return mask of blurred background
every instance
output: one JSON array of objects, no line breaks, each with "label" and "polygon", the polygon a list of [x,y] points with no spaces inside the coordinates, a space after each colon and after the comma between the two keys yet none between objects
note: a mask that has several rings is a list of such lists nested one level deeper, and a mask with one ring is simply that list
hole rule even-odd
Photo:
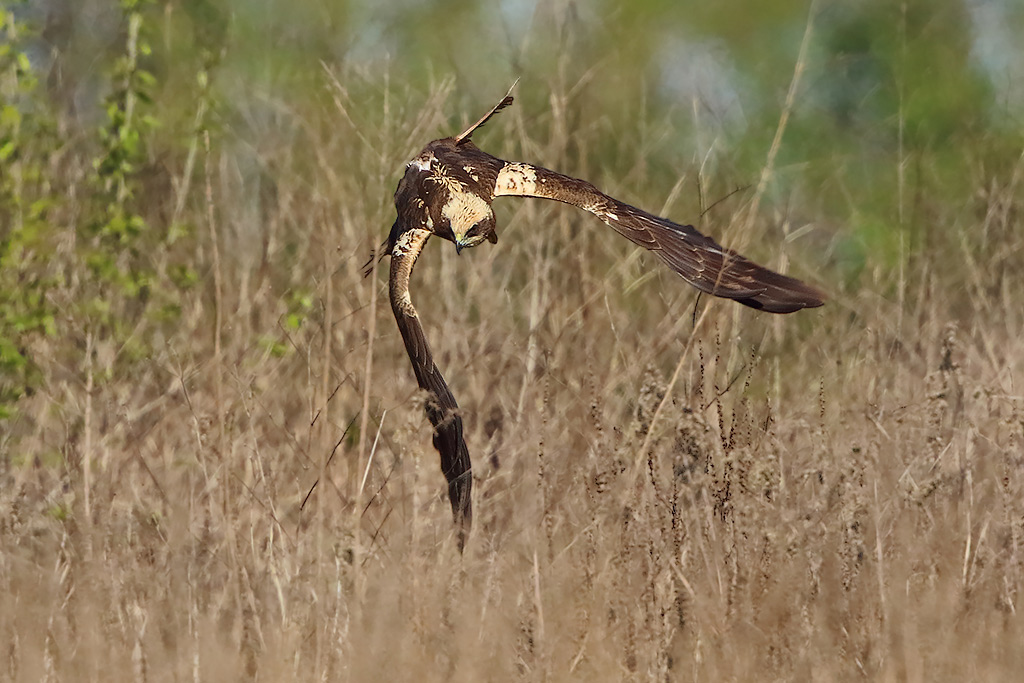
[{"label": "blurred background", "polygon": [[[831,248],[845,276],[854,277],[873,255],[892,267],[920,247],[937,232],[957,231],[954,213],[937,225],[933,196],[967,210],[984,180],[977,173],[1009,169],[1017,160],[1024,103],[1024,7],[1011,0],[888,1],[809,3],[805,1],[690,3],[662,2],[383,2],[254,0],[250,2],[138,2],[150,51],[139,62],[154,78],[146,89],[161,125],[146,137],[151,156],[180,152],[195,114],[196,75],[209,72],[208,96],[221,140],[256,174],[268,147],[288,143],[329,95],[327,71],[337,73],[351,93],[350,116],[357,121],[377,121],[388,115],[382,103],[388,96],[400,106],[414,107],[442,83],[451,90],[439,136],[485,108],[517,77],[520,112],[532,132],[558,124],[567,127],[564,154],[585,158],[615,177],[625,176],[628,149],[641,149],[656,178],[669,185],[687,168],[700,167],[718,185],[704,189],[708,204],[736,187],[755,187],[782,113],[809,19],[814,20],[785,134],[768,191],[769,205],[804,220],[831,221],[843,227]],[[101,124],[115,61],[125,46],[124,10],[114,1],[4,3],[36,35],[23,44],[63,125],[85,137]],[[690,181],[682,194],[695,193]]]},{"label": "blurred background", "polygon": [[[1024,4],[1016,0],[588,0],[249,0],[0,0],[0,585],[0,636],[13,680],[116,671],[133,678],[236,677],[377,679],[381,660],[424,667],[425,679],[560,672],[588,679],[692,668],[694,677],[958,680],[1011,677],[1022,668],[1017,594],[1024,581],[1024,479],[1021,475],[1024,263]],[[414,380],[388,306],[383,262],[368,278],[362,272],[394,221],[393,192],[407,162],[431,139],[456,134],[494,105],[515,81],[515,103],[473,137],[482,150],[586,179],[617,198],[697,228],[761,263],[821,286],[831,297],[825,308],[774,318],[702,297],[590,216],[541,201],[498,201],[498,241],[457,257],[449,244],[431,243],[415,276],[413,294],[439,363],[463,409],[475,465],[476,541],[456,560],[442,481]]]},{"label": "blurred background", "polygon": [[[352,272],[388,232],[392,193],[404,162],[429,140],[460,130],[495,102],[517,78],[516,106],[477,137],[482,146],[501,157],[527,160],[590,180],[611,194],[710,232],[726,244],[826,285],[841,307],[844,292],[875,298],[901,322],[911,282],[927,297],[937,285],[954,316],[975,310],[1018,265],[1021,247],[1014,226],[1024,131],[1024,6],[1011,0],[791,1],[712,3],[506,0],[492,3],[319,0],[237,2],[124,0],[29,0],[3,3],[3,75],[4,267],[0,407],[4,414],[42,378],[29,349],[36,335],[57,335],[54,303],[84,345],[94,324],[112,332],[115,346],[161,340],[179,324],[188,290],[195,306],[221,295],[238,299],[220,304],[246,317],[255,291],[295,328],[316,308],[323,309],[324,281],[311,275],[310,248],[335,250],[333,267]],[[542,248],[560,260],[580,233],[579,222],[558,214],[559,236]],[[211,229],[222,243],[220,295],[212,283]],[[289,346],[278,331],[252,329],[275,354]],[[332,234],[314,225],[347,226]]]},{"label": "blurred background", "polygon": [[[628,192],[636,191],[637,177],[666,195],[675,182],[688,217],[729,196],[717,213],[729,215],[754,196],[784,110],[787,117],[759,208],[812,233],[796,236],[828,260],[830,280],[843,287],[869,282],[884,292],[893,274],[924,250],[980,249],[989,235],[965,230],[996,177],[1009,178],[1020,156],[1024,86],[1024,7],[1012,0],[820,2],[792,1],[710,3],[506,0],[490,3],[387,1],[130,2],[42,0],[3,4],[16,28],[7,45],[26,54],[41,85],[31,99],[53,117],[69,154],[89,154],[117,86],[127,38],[126,12],[139,13],[147,51],[137,58],[146,102],[138,111],[151,124],[140,134],[135,170],[141,175],[174,175],[173,165],[187,154],[200,99],[213,146],[228,155],[250,200],[265,194],[282,147],[310,145],[311,128],[334,125],[397,127],[441,88],[446,97],[441,120],[431,123],[430,136],[448,134],[488,106],[517,78],[517,117],[543,145],[537,150],[497,149],[507,154],[531,152],[538,163],[566,160],[577,174],[588,172],[596,183],[612,177]],[[359,153],[394,159],[392,131],[379,138],[364,134]],[[368,198],[386,205],[398,168],[386,168],[386,184],[368,187]],[[346,90],[345,114],[332,110],[330,80],[336,77]],[[801,71],[787,104],[797,62]]]}]

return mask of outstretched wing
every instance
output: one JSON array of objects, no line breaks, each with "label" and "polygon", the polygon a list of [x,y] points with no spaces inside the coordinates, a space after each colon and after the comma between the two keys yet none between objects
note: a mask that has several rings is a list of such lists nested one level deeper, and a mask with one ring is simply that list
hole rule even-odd
[{"label": "outstretched wing", "polygon": [[389,235],[391,305],[420,387],[430,394],[425,408],[434,430],[433,441],[441,457],[442,470],[448,482],[450,503],[459,531],[459,544],[462,549],[471,520],[471,465],[457,403],[434,361],[409,292],[409,281],[415,262],[432,233],[454,242],[457,249],[470,247],[486,239],[496,241],[491,201],[498,196],[526,196],[558,200],[589,211],[631,241],[654,252],[674,270],[701,291],[773,313],[787,313],[824,304],[824,295],[812,286],[760,266],[693,229],[643,211],[602,193],[589,183],[530,164],[507,162],[479,150],[471,140],[472,133],[513,100],[508,94],[491,111],[457,137],[433,140],[409,163],[394,195],[398,217]]},{"label": "outstretched wing", "polygon": [[429,394],[425,408],[429,419],[434,428],[433,442],[441,457],[441,468],[448,482],[450,504],[459,530],[459,546],[461,551],[471,522],[471,489],[472,483],[471,462],[463,435],[463,424],[456,401],[434,361],[409,292],[409,281],[415,262],[431,234],[429,230],[421,228],[403,229],[397,221],[392,233],[391,263],[389,285],[390,302],[419,386]]},{"label": "outstretched wing", "polygon": [[691,226],[681,225],[649,213],[604,194],[587,182],[525,163],[504,162],[496,177],[491,199],[500,196],[525,196],[552,199],[576,206],[592,213],[629,240],[653,252],[687,281],[701,291],[716,296],[728,298],[753,308],[775,313],[789,313],[805,308],[821,306],[824,302],[824,294],[810,285],[760,266],[737,253],[723,247]]}]

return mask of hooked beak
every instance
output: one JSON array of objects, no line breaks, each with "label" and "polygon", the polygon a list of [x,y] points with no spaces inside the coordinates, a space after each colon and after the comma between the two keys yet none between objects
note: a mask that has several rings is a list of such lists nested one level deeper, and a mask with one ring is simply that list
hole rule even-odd
[{"label": "hooked beak", "polygon": [[467,245],[460,241],[456,240],[455,242],[455,246],[457,254],[458,255],[460,255],[462,250],[468,247],[467,246]]}]

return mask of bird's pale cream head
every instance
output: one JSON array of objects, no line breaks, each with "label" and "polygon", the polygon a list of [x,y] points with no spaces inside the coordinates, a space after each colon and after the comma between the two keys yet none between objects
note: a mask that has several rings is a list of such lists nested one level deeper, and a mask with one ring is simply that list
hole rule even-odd
[{"label": "bird's pale cream head", "polygon": [[442,208],[442,215],[450,224],[457,251],[476,246],[486,239],[493,241],[494,216],[490,205],[480,197],[470,192],[459,192],[451,195],[449,199]]}]

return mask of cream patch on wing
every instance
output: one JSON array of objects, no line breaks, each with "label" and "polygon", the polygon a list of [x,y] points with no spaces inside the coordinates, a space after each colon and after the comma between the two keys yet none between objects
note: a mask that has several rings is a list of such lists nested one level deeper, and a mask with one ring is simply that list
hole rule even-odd
[{"label": "cream patch on wing", "polygon": [[409,317],[418,317],[412,302],[409,290],[409,282],[413,266],[425,243],[431,234],[429,230],[421,229],[411,229],[401,234],[396,242],[392,252],[394,289],[397,289],[397,306],[402,313]]},{"label": "cream patch on wing", "polygon": [[520,195],[531,196],[536,194],[536,187],[537,177],[535,169],[528,164],[516,163],[506,163],[499,173],[495,183],[494,196],[509,195]]},{"label": "cream patch on wing", "polygon": [[580,204],[580,208],[593,214],[599,218],[604,222],[611,225],[611,221],[619,221],[619,216],[610,210],[608,202],[604,199],[596,199],[585,204]]},{"label": "cream patch on wing", "polygon": [[398,256],[403,256],[409,253],[413,247],[421,247],[423,243],[429,235],[429,231],[421,229],[413,229],[406,231],[400,235],[395,244],[392,254]]},{"label": "cream patch on wing", "polygon": [[399,308],[407,317],[419,317],[412,303],[410,292],[407,288],[406,290],[400,293],[399,300]]}]

